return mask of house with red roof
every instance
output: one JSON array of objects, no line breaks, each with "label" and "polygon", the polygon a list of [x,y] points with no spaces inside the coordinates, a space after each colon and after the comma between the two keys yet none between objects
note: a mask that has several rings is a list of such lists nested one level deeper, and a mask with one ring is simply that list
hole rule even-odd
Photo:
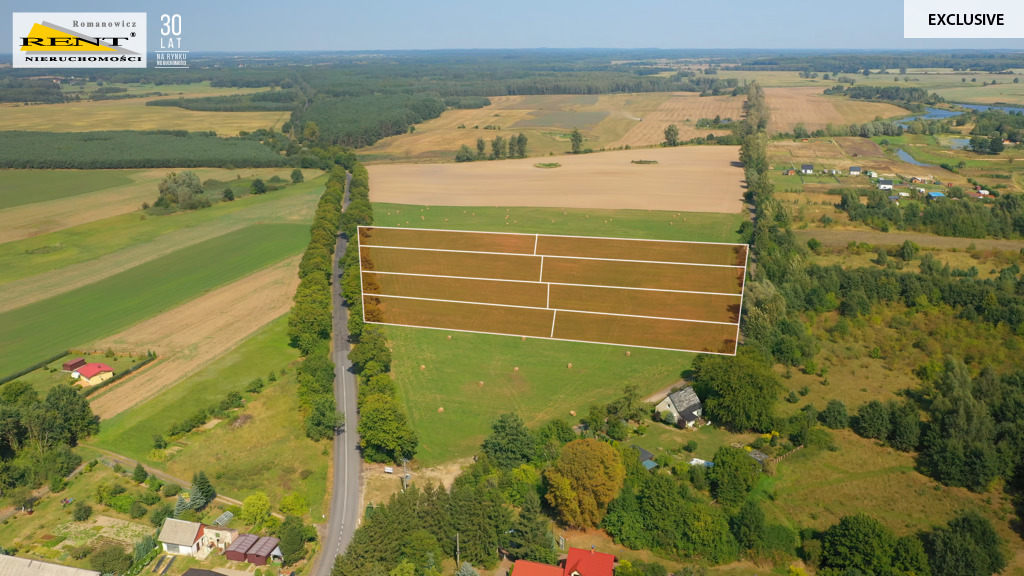
[{"label": "house with red roof", "polygon": [[101,363],[88,363],[76,368],[71,377],[81,379],[83,384],[95,385],[105,381],[113,377],[114,373],[113,369],[108,365]]},{"label": "house with red roof", "polygon": [[611,554],[597,552],[594,548],[588,550],[569,547],[568,555],[561,568],[523,560],[517,560],[514,565],[512,576],[613,576],[616,557]]}]

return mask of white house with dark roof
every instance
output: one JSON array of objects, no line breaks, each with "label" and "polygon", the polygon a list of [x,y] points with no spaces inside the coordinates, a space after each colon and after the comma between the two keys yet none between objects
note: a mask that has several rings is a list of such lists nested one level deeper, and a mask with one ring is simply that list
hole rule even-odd
[{"label": "white house with dark roof", "polygon": [[878,182],[878,190],[893,190],[893,180],[881,179]]},{"label": "white house with dark roof", "polygon": [[802,165],[801,168],[801,172],[804,174],[813,174],[814,170],[814,166],[812,165]]},{"label": "white house with dark roof", "polygon": [[857,166],[853,166],[849,168],[849,175],[852,176],[857,176],[861,175],[862,172],[861,167]]},{"label": "white house with dark roof", "polygon": [[663,416],[667,413],[673,421],[677,423],[682,422],[688,427],[692,427],[702,416],[702,405],[700,401],[692,387],[687,387],[671,393],[656,406],[656,410]]}]

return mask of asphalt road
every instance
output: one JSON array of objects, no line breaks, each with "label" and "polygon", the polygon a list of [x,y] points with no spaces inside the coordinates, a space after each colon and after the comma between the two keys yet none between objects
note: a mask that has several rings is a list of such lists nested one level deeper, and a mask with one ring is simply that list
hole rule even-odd
[{"label": "asphalt road", "polygon": [[[342,305],[341,288],[341,272],[337,262],[345,251],[347,244],[346,238],[338,237],[333,265],[335,282],[332,288],[333,320],[333,352],[336,374],[334,393],[338,409],[345,414],[344,431],[336,435],[332,452],[334,476],[328,513],[328,524],[322,540],[321,550],[314,567],[313,576],[329,576],[335,557],[344,552],[358,526],[360,498],[361,470],[361,459],[357,450],[358,436],[356,432],[358,424],[356,382],[347,356],[349,349],[347,322],[347,311]],[[349,174],[346,184],[343,206],[347,207],[349,200],[348,188],[351,178]]]}]

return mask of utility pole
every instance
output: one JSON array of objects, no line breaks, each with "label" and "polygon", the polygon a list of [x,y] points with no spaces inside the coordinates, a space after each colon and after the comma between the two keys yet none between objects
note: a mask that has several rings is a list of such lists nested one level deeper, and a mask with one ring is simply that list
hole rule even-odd
[{"label": "utility pole", "polygon": [[456,552],[457,556],[457,564],[456,566],[458,571],[458,567],[461,565],[460,558],[460,548],[459,533],[457,532],[456,536],[457,544],[457,548]]}]

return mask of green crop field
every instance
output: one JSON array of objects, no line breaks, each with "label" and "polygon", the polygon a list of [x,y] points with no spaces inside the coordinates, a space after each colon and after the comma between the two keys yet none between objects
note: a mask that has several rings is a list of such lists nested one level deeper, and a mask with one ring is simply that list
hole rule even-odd
[{"label": "green crop field", "polygon": [[[158,217],[140,217],[140,213],[129,213],[22,240],[0,244],[0,285],[104,256],[138,251],[143,246],[158,248],[165,243],[168,250],[194,243],[193,238],[206,238],[257,222],[308,222],[326,181],[326,175],[262,195],[250,196],[231,202],[222,202],[205,209]],[[270,170],[258,169],[258,173],[283,173],[282,169]],[[118,266],[120,262],[105,262],[104,265]],[[316,172],[310,171],[306,178],[311,178]],[[239,186],[232,181],[224,185]]]},{"label": "green crop field", "polygon": [[139,172],[134,170],[0,170],[0,210],[26,204],[69,197],[132,183],[131,176]]},{"label": "green crop field", "polygon": [[[694,354],[634,348],[628,358],[624,347],[499,336],[388,326],[387,332],[394,349],[393,372],[421,444],[416,458],[421,466],[431,466],[472,454],[488,432],[490,423],[503,412],[516,410],[533,426],[555,417],[575,422],[570,410],[583,417],[591,404],[610,402],[620,395],[626,384],[637,384],[644,396],[671,385],[689,365]],[[374,203],[374,221],[378,226],[406,226],[457,230],[508,231],[507,221],[517,220],[515,232],[722,242],[738,242],[737,230],[743,219],[743,214],[679,213],[636,210],[573,210],[522,208],[416,206]],[[686,226],[667,226],[667,221],[685,218]]]},{"label": "green crop field", "polygon": [[[303,492],[316,513],[324,499],[328,459],[321,455],[323,444],[305,439],[295,393],[296,384],[292,369],[274,383],[266,382],[269,372],[279,373],[297,359],[298,351],[288,346],[286,317],[282,317],[262,328],[234,349],[154,398],[103,422],[100,433],[88,441],[89,445],[137,459],[179,478],[189,478],[198,470],[205,470],[219,490],[242,499],[254,490],[267,491],[275,505],[287,491]],[[153,435],[165,433],[171,425],[202,409],[216,404],[232,391],[244,392],[249,382],[258,377],[264,379],[268,387],[259,395],[246,394],[246,412],[254,416],[245,426],[233,427],[226,422],[208,430],[194,431],[174,447],[172,456],[165,462],[152,459]]]},{"label": "green crop field", "polygon": [[0,350],[5,351],[0,361],[0,374],[6,374],[33,363],[52,351],[84,344],[111,334],[191,299],[211,289],[242,277],[258,269],[300,252],[308,241],[308,227],[304,224],[266,224],[251,226],[189,246],[75,290],[0,314]]},{"label": "green crop field", "polygon": [[608,116],[609,111],[590,111],[586,112],[566,111],[532,111],[527,118],[519,121],[510,127],[514,129],[532,127],[541,127],[558,128],[570,130],[576,127],[597,125]]}]

